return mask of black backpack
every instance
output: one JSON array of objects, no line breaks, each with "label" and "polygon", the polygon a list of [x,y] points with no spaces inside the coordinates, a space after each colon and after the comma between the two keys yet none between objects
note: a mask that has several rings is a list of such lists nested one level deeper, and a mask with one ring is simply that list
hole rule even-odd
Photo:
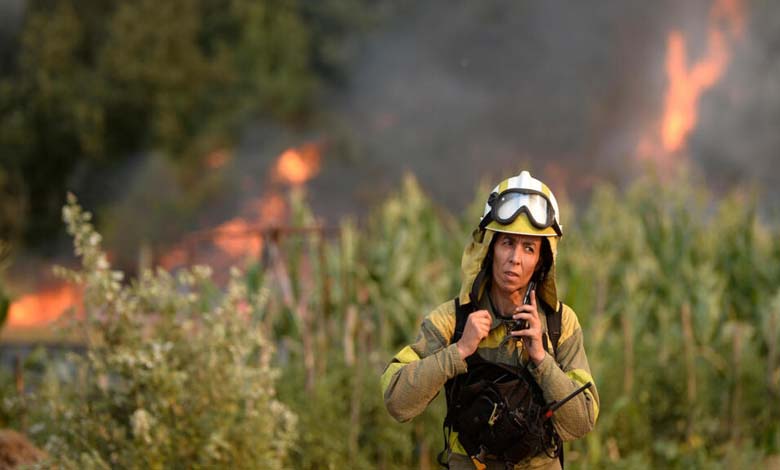
[{"label": "black backpack", "polygon": [[[546,413],[548,408],[541,389],[526,368],[489,362],[476,353],[466,359],[468,371],[448,381],[445,385],[447,404],[447,415],[444,422],[445,448],[439,455],[439,463],[444,466],[449,443],[449,431],[458,431],[458,439],[472,460],[483,462],[488,456],[512,465],[543,452],[552,458],[558,456],[563,466],[562,443]],[[562,308],[556,310],[545,308],[547,315],[547,326],[554,353],[556,353],[560,332]],[[468,315],[476,309],[470,304],[460,305],[456,298],[456,325],[450,344],[458,341],[462,335]],[[546,337],[543,337],[545,349],[547,350]]]}]

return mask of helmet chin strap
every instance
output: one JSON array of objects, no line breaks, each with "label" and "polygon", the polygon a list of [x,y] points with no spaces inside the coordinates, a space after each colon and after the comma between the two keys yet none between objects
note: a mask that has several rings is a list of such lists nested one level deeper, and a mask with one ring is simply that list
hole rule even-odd
[{"label": "helmet chin strap", "polygon": [[479,224],[479,229],[483,231],[492,220],[492,208],[482,219]]}]

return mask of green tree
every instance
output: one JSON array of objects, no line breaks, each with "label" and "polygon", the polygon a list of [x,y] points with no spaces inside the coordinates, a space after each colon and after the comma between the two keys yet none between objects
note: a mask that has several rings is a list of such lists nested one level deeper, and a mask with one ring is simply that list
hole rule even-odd
[{"label": "green tree", "polygon": [[368,0],[354,0],[346,11],[339,1],[314,2],[304,1],[193,0],[104,2],[93,0],[34,0],[29,3],[17,50],[8,61],[12,66],[0,76],[0,196],[0,224],[4,232],[37,243],[47,240],[58,225],[56,216],[67,188],[89,193],[99,191],[93,181],[99,171],[143,150],[161,151],[178,162],[183,177],[200,172],[203,158],[218,143],[230,142],[247,119],[258,117],[287,126],[300,126],[313,116],[318,94],[346,63],[348,37],[368,22]]}]

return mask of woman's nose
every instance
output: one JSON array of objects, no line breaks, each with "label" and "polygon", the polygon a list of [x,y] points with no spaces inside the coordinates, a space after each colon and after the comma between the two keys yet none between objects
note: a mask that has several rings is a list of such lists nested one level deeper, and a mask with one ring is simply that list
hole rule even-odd
[{"label": "woman's nose", "polygon": [[522,248],[518,247],[513,250],[512,251],[510,257],[510,261],[514,264],[520,264],[522,260]]}]

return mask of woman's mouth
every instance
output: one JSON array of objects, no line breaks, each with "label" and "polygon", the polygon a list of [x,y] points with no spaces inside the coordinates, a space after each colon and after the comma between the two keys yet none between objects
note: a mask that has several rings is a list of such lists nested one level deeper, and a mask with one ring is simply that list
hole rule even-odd
[{"label": "woman's mouth", "polygon": [[511,278],[515,278],[519,279],[520,277],[521,276],[517,273],[511,271],[507,271],[504,273],[506,277]]}]

